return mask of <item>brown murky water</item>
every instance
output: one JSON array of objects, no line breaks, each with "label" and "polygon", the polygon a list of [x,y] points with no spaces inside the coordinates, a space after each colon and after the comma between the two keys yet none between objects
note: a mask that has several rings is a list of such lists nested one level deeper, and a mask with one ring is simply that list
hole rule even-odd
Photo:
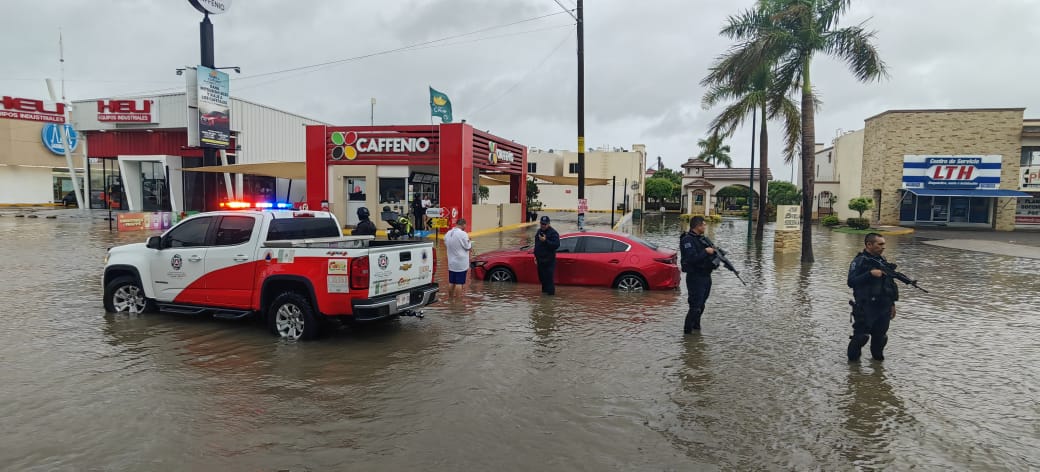
[{"label": "brown murky water", "polygon": [[[81,219],[35,220],[0,216],[0,268],[5,329],[0,330],[0,465],[7,470],[820,470],[883,469],[1035,470],[1040,467],[1040,321],[1037,310],[1040,269],[1035,261],[934,247],[907,237],[890,237],[887,254],[933,293],[905,291],[884,363],[848,364],[843,357],[849,331],[845,270],[862,239],[824,231],[816,237],[816,263],[804,269],[795,254],[776,256],[771,247],[747,249],[745,222],[725,222],[708,230],[746,274],[748,289],[727,272],[717,272],[701,335],[682,336],[683,292],[620,294],[605,289],[562,287],[555,298],[540,297],[538,286],[473,283],[464,299],[431,306],[425,320],[409,319],[332,333],[315,343],[277,341],[258,323],[158,314],[133,316],[105,314],[100,301],[101,260],[108,246],[144,240],[146,233],[109,233],[106,223]],[[634,231],[671,248],[677,247],[678,221],[650,214]],[[476,239],[476,252],[529,243],[533,228]],[[562,215],[555,224],[562,231],[574,229],[574,217]],[[589,227],[605,227],[609,217],[592,216]]]}]

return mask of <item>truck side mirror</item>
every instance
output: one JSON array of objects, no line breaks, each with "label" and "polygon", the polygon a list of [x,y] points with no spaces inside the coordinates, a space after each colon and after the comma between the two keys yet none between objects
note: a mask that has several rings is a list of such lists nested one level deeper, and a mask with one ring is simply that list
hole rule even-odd
[{"label": "truck side mirror", "polygon": [[152,249],[161,249],[161,236],[152,236],[148,238],[146,243],[146,247]]}]

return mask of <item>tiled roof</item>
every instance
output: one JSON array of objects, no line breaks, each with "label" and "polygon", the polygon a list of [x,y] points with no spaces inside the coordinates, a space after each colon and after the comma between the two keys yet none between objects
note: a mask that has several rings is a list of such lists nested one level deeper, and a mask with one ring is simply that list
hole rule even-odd
[{"label": "tiled roof", "polygon": [[714,167],[714,165],[699,159],[691,158],[685,163],[681,167],[685,168],[706,167]]},{"label": "tiled roof", "polygon": [[716,186],[704,179],[698,178],[689,183],[683,186],[686,188],[713,188]]},{"label": "tiled roof", "polygon": [[[749,178],[749,168],[708,168],[703,170],[703,175],[705,179],[712,180],[740,180]],[[754,170],[754,180],[759,180],[760,172],[761,169],[756,167]],[[766,175],[766,180],[773,180],[772,172],[767,170]]]}]

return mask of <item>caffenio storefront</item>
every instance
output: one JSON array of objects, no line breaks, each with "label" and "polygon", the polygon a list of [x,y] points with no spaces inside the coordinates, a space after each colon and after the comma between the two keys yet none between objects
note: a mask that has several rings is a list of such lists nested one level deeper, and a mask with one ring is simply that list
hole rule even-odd
[{"label": "caffenio storefront", "polygon": [[[436,223],[442,232],[461,217],[470,223],[468,230],[477,231],[517,224],[525,222],[527,148],[510,140],[476,130],[466,122],[434,125],[400,126],[307,126],[306,134],[307,205],[314,209],[327,206],[348,229],[358,225],[357,209],[366,206],[378,228],[385,229],[389,226],[384,217],[387,213],[415,218],[416,207],[421,207],[421,202],[428,201],[433,214],[440,213],[441,220],[426,220],[416,225],[423,229],[426,222]],[[509,202],[487,203],[480,200],[480,186],[508,186]]]}]

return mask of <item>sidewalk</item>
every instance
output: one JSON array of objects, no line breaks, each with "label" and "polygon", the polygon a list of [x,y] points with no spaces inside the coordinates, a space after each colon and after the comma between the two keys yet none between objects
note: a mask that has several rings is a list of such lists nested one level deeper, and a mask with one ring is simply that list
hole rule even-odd
[{"label": "sidewalk", "polygon": [[1040,259],[1040,231],[1030,230],[1018,230],[1011,232],[984,230],[953,230],[917,229],[913,236],[928,244],[943,247],[1034,259]]}]

